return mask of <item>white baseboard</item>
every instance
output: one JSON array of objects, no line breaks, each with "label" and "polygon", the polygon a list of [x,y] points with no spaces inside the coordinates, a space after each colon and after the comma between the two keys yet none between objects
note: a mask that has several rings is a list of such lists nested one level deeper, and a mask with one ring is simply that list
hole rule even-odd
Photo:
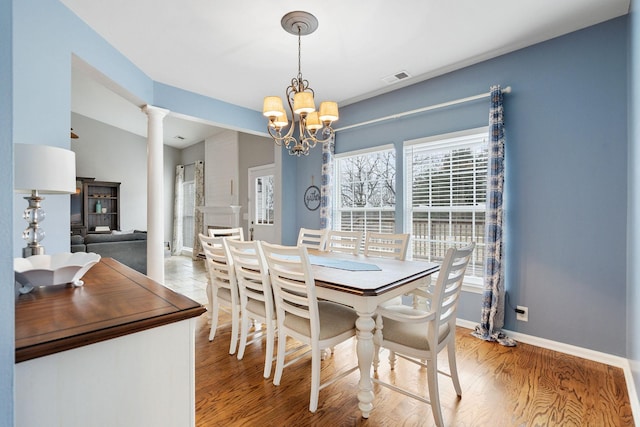
[{"label": "white baseboard", "polygon": [[636,424],[640,424],[640,397],[633,378],[632,373],[632,369],[631,362],[627,359],[627,365],[624,369],[626,383],[633,414]]},{"label": "white baseboard", "polygon": [[[506,335],[515,340],[520,342],[586,359],[623,369],[624,374],[633,415],[635,420],[640,421],[640,403],[639,398],[632,375],[631,363],[629,359],[622,357],[579,347],[546,339],[507,330],[502,330]],[[456,323],[458,326],[474,330],[478,323],[462,319],[457,319]]]}]

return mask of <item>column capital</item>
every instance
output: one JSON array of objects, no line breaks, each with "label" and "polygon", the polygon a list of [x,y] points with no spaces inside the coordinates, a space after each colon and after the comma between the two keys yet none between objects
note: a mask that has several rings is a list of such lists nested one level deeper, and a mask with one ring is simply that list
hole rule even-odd
[{"label": "column capital", "polygon": [[171,111],[166,109],[165,109],[146,104],[141,109],[144,113],[151,117],[152,116],[162,119]]}]

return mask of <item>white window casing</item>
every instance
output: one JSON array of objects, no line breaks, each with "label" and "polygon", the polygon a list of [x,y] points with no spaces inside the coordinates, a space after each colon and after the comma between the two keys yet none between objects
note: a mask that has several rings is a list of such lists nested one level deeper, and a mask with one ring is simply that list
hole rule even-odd
[{"label": "white window casing", "polygon": [[468,268],[463,289],[473,292],[481,292],[483,280],[484,236],[487,167],[488,161],[488,127],[483,127],[459,132],[407,141],[404,144],[405,229],[411,234],[410,256],[414,259],[422,259],[435,262],[441,262],[447,248],[451,246],[461,246],[473,241],[477,246]]}]

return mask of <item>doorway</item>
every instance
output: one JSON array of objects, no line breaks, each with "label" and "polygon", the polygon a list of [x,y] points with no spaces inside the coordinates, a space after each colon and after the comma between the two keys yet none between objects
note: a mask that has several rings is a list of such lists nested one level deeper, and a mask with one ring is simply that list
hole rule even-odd
[{"label": "doorway", "polygon": [[266,241],[272,243],[279,243],[276,230],[278,229],[276,221],[280,216],[276,211],[275,177],[276,173],[276,169],[274,164],[253,167],[248,169],[248,181],[249,185],[248,192],[249,197],[248,210],[248,221],[249,239]]}]

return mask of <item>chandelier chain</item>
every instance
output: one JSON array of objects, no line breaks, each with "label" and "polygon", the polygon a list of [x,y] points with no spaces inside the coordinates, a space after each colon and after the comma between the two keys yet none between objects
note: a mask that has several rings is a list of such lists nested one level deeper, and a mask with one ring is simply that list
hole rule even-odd
[{"label": "chandelier chain", "polygon": [[298,80],[302,82],[301,65],[301,29],[300,25],[297,26],[298,30]]}]

